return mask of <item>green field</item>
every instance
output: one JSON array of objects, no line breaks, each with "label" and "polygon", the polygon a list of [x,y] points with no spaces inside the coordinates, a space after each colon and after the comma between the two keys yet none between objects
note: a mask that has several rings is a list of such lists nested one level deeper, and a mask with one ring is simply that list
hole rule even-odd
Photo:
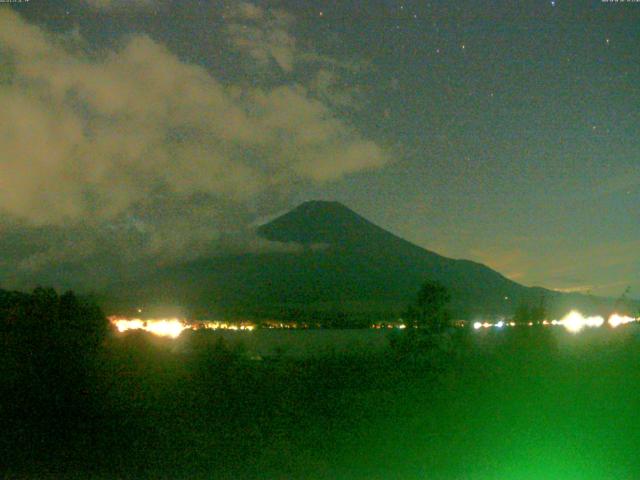
[{"label": "green field", "polygon": [[562,479],[635,479],[640,469],[636,446],[640,444],[640,370],[640,333],[635,325],[613,331],[605,328],[572,335],[561,330],[516,328],[509,331],[471,332],[456,341],[454,351],[433,355],[418,351],[402,356],[377,348],[368,354],[361,347],[353,354],[341,353],[297,357],[277,356],[256,361],[238,346],[225,347],[206,335],[189,335],[174,342],[136,333],[110,339],[90,393],[91,408],[63,429],[54,420],[31,424],[22,419],[9,419],[3,438],[4,474],[10,478],[334,479],[474,479]]}]

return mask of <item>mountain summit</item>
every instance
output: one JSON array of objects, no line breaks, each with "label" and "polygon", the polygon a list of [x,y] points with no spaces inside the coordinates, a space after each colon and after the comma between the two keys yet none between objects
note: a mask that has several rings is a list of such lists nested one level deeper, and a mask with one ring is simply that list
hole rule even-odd
[{"label": "mountain summit", "polygon": [[300,205],[289,212],[260,227],[257,232],[261,237],[273,241],[288,243],[296,243],[304,245],[318,244],[344,248],[360,246],[366,248],[378,247],[387,243],[407,242],[374,224],[339,202],[331,201],[309,201]]},{"label": "mountain summit", "polygon": [[258,228],[259,235],[269,240],[283,242],[293,242],[302,244],[321,243],[330,243],[335,244],[347,241],[351,242],[363,240],[365,236],[375,230],[383,231],[339,202],[325,201],[310,201],[302,204],[285,214]]}]

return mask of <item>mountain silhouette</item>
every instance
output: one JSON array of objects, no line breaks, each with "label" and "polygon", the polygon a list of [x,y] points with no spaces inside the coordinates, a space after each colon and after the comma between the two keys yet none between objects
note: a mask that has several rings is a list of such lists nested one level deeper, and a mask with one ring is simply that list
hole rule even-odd
[{"label": "mountain silhouette", "polygon": [[130,305],[134,302],[156,302],[182,306],[191,314],[198,317],[227,316],[292,319],[296,318],[329,320],[338,324],[356,319],[362,324],[371,323],[372,318],[386,319],[397,318],[415,296],[421,284],[427,279],[439,281],[449,289],[452,295],[451,309],[457,318],[470,318],[487,315],[510,315],[521,302],[536,303],[544,296],[549,305],[561,299],[568,305],[586,301],[584,296],[570,296],[537,287],[525,287],[482,264],[473,261],[448,258],[413,244],[374,224],[338,202],[310,201],[257,228],[257,235],[277,248],[254,253],[220,255],[165,267],[120,289],[120,298]]},{"label": "mountain silhouette", "polygon": [[387,231],[370,222],[339,202],[325,201],[310,201],[304,203],[287,213],[258,228],[258,233],[263,237],[271,241],[299,243],[303,245],[316,244],[327,244],[340,247],[353,246],[371,247],[372,242],[376,244],[407,242]]}]

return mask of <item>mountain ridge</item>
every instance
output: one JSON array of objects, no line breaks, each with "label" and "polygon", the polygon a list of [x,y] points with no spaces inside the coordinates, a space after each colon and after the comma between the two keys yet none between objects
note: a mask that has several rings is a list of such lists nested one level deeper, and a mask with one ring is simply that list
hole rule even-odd
[{"label": "mountain ridge", "polygon": [[151,302],[162,302],[182,306],[195,317],[226,316],[291,319],[309,318],[346,325],[355,323],[370,324],[370,318],[385,319],[396,318],[413,299],[420,285],[427,279],[439,281],[451,291],[453,313],[458,319],[512,314],[520,303],[537,304],[543,296],[550,305],[565,304],[573,308],[588,303],[585,296],[563,294],[540,287],[525,287],[483,264],[469,260],[448,258],[414,244],[371,222],[339,202],[309,201],[256,228],[256,235],[272,242],[300,245],[301,249],[254,253],[239,253],[199,259],[166,267],[119,289],[121,298],[129,305]]}]

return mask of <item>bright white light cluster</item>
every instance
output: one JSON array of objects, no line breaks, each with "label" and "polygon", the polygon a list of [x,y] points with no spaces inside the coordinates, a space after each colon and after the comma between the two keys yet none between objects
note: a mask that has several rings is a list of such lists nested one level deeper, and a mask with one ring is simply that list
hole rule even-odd
[{"label": "bright white light cluster", "polygon": [[604,318],[600,316],[585,317],[577,311],[572,311],[557,323],[565,327],[565,329],[573,333],[577,333],[586,327],[592,328],[602,326],[604,323]]},{"label": "bright white light cluster", "polygon": [[[585,328],[597,328],[605,325],[605,319],[601,316],[591,316],[585,317],[579,312],[574,310],[560,320],[551,320],[553,321],[544,320],[540,323],[544,326],[562,326],[568,331],[572,333],[577,333],[581,331]],[[613,328],[640,320],[632,317],[620,315],[614,313],[609,318],[607,323]],[[501,320],[495,323],[477,321],[473,323],[474,330],[479,330],[482,328],[489,328],[494,327],[500,329],[506,326],[517,326],[514,322],[507,322]],[[528,322],[527,326],[533,326],[533,322]]]},{"label": "bright white light cluster", "polygon": [[637,320],[633,318],[628,316],[622,316],[617,314],[613,314],[609,319],[608,322],[610,326],[614,328],[620,325],[622,325],[636,321]]},{"label": "bright white light cluster", "polygon": [[503,320],[499,320],[499,321],[495,323],[486,322],[481,322],[477,321],[473,323],[473,327],[476,331],[482,328],[489,328],[493,327],[501,329],[507,326],[511,327],[516,326],[515,322],[507,322]]}]

